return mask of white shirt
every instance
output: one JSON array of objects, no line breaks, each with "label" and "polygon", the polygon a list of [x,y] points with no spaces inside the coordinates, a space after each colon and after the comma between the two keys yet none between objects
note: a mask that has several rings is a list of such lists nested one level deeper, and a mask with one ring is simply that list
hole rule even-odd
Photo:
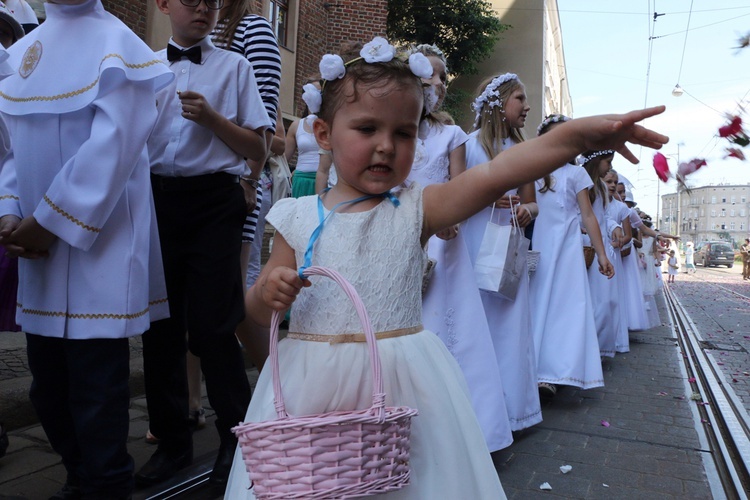
[{"label": "white shirt", "polygon": [[[167,63],[176,76],[175,80],[157,93],[158,120],[148,141],[151,170],[154,174],[171,177],[187,177],[222,172],[241,176],[246,169],[245,159],[233,150],[214,133],[201,125],[182,117],[182,106],[176,91],[192,91],[202,94],[208,103],[215,111],[241,127],[254,130],[270,128],[271,124],[258,90],[251,64],[239,54],[215,47],[208,36],[198,44],[202,50],[202,64],[192,64],[187,58],[168,63],[165,49],[157,52],[157,56]],[[170,44],[177,46],[171,39]]]}]

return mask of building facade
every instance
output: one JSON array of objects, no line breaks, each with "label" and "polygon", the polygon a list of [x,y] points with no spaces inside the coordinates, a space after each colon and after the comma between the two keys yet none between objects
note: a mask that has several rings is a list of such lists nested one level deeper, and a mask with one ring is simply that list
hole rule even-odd
[{"label": "building facade", "polygon": [[[332,2],[321,0],[254,0],[255,11],[268,19],[274,27],[279,43],[282,58],[281,111],[287,123],[301,114],[304,109],[301,93],[302,81],[318,72],[318,64],[324,53],[337,52],[342,43],[349,41],[368,41],[375,36],[386,36],[387,0],[339,0]],[[171,33],[168,18],[156,8],[155,2],[151,0],[147,6],[147,26],[144,39],[155,50],[165,47]],[[129,0],[123,3],[144,3],[141,1]]]},{"label": "building facade", "polygon": [[712,240],[727,240],[740,244],[750,233],[750,184],[742,185],[720,185],[691,188],[690,192],[682,191],[661,196],[660,229],[681,236],[684,241],[691,241],[695,243]]},{"label": "building facade", "polygon": [[[550,113],[560,113],[573,117],[573,110],[566,73],[562,34],[558,10],[557,0],[488,0],[501,22],[512,27],[502,33],[493,54],[478,65],[478,74],[458,77],[452,84],[473,96],[463,106],[469,110],[479,84],[488,77],[508,72],[517,74],[525,86],[530,110],[524,130],[525,137],[535,137],[538,124]],[[471,130],[474,114],[470,112],[457,123],[467,131]]]},{"label": "building facade", "polygon": [[[301,95],[302,81],[318,72],[318,62],[324,53],[338,52],[343,42],[351,41],[367,41],[376,36],[385,36],[389,0],[252,0],[255,11],[270,20],[279,41],[282,59],[281,110],[287,124],[305,110]],[[459,78],[453,84],[473,95],[478,83],[488,76],[508,71],[517,73],[525,84],[532,111],[527,122],[527,137],[534,136],[537,124],[548,114],[554,112],[572,116],[573,110],[567,83],[557,0],[489,0],[501,22],[513,26],[501,36],[494,53],[479,65],[479,74]],[[158,10],[154,0],[102,0],[106,9],[119,17],[155,51],[165,47],[170,35],[169,19]],[[471,127],[472,115],[469,101],[464,104],[468,111],[466,119],[459,122],[467,130]],[[37,8],[41,9],[41,0],[33,0]]]}]

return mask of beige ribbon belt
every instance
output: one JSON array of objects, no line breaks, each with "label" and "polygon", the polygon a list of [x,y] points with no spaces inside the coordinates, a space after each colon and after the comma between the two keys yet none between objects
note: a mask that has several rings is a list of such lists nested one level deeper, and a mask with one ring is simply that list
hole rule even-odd
[{"label": "beige ribbon belt", "polygon": [[[336,334],[331,335],[297,332],[289,332],[286,337],[293,339],[318,342],[325,342],[330,344],[366,342],[366,337],[364,333],[358,333]],[[380,332],[376,332],[375,336],[377,340],[400,337],[417,333],[425,329],[421,325],[416,326]]]}]

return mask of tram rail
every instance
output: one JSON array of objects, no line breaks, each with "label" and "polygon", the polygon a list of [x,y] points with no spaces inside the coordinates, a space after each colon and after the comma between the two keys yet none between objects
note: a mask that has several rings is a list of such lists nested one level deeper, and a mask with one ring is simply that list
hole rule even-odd
[{"label": "tram rail", "polygon": [[[750,419],[741,402],[725,381],[722,371],[715,361],[702,347],[700,334],[677,297],[665,286],[665,297],[676,340],[683,354],[683,359],[693,393],[692,399],[696,402],[701,421],[699,429],[703,434],[713,460],[721,491],[714,491],[714,498],[747,499],[750,491]],[[717,484],[712,484],[712,489],[718,489]],[[747,300],[743,295],[733,292]]]}]

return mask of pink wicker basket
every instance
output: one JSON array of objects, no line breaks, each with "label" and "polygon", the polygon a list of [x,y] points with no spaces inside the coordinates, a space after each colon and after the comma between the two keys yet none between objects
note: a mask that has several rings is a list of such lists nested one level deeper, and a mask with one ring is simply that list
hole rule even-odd
[{"label": "pink wicker basket", "polygon": [[355,306],[366,337],[370,356],[373,385],[373,403],[371,408],[363,410],[341,411],[292,418],[287,414],[281,389],[277,343],[280,315],[275,311],[272,318],[269,359],[272,374],[277,420],[243,423],[232,429],[238,438],[246,468],[258,499],[290,499],[294,498],[317,499],[352,498],[394,491],[408,485],[410,477],[409,463],[411,418],[417,414],[417,410],[406,407],[386,407],[381,368],[376,339],[365,308],[353,287],[337,272],[321,267],[311,267],[305,270],[305,276],[328,276],[341,286]]}]

